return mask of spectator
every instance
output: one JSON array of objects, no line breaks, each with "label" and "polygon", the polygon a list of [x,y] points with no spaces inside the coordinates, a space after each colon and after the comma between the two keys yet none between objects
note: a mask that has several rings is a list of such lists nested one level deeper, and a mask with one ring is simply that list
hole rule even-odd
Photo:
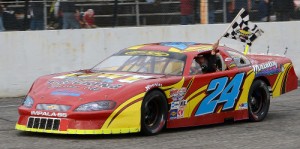
[{"label": "spectator", "polygon": [[276,16],[276,20],[279,21],[289,21],[291,19],[291,15],[294,11],[294,5],[295,7],[293,0],[273,0],[273,6]]},{"label": "spectator", "polygon": [[76,10],[75,3],[73,2],[69,2],[65,0],[64,0],[60,2],[60,8],[62,12],[63,16],[63,29],[79,29],[80,27],[80,25],[77,19],[76,18],[77,13]]},{"label": "spectator", "polygon": [[209,24],[211,24],[215,23],[215,4],[214,0],[209,0],[208,2],[209,16]]},{"label": "spectator", "polygon": [[20,25],[18,20],[17,19],[15,11],[11,9],[10,10],[5,8],[4,6],[5,9],[2,15],[3,24],[6,31],[15,31],[22,30],[22,27]]},{"label": "spectator", "polygon": [[56,0],[54,1],[53,1],[49,11],[51,20],[50,22],[51,22],[50,24],[53,29],[62,29],[63,22],[63,18],[62,13],[59,7],[60,3],[61,0]]},{"label": "spectator", "polygon": [[93,9],[89,9],[85,12],[84,13],[83,19],[84,21],[84,27],[87,28],[96,28],[94,16],[94,11]]},{"label": "spectator", "polygon": [[251,9],[252,1],[250,0],[232,0],[232,9],[231,7],[232,11],[232,15],[231,13],[232,18],[236,18],[235,17],[243,7],[247,12],[248,10],[248,13]]},{"label": "spectator", "polygon": [[181,4],[180,2],[181,19],[181,25],[195,24],[194,23],[194,14],[193,16],[194,12],[193,13],[194,9],[193,3],[194,5],[194,0],[180,0]]},{"label": "spectator", "polygon": [[3,16],[2,18],[4,10],[3,7],[4,9],[3,5],[0,5],[0,33],[1,31],[5,31],[5,30],[3,22],[3,18],[2,20]]},{"label": "spectator", "polygon": [[30,27],[30,29],[33,30],[43,30],[44,28],[44,7],[43,2],[39,1],[31,1],[30,4],[30,9],[29,7],[31,20]]},{"label": "spectator", "polygon": [[258,10],[259,20],[262,21],[266,22],[268,20],[269,12],[269,0],[260,0],[259,3]]}]

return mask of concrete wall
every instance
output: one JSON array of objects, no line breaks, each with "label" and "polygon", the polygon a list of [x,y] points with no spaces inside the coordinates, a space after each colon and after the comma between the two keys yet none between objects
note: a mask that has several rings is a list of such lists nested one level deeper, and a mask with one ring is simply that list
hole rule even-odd
[{"label": "concrete wall", "polygon": [[[71,30],[44,31],[8,32],[0,32],[0,48],[1,52],[0,57],[0,97],[12,97],[25,95],[29,89],[34,80],[39,76],[51,73],[90,68],[106,57],[123,48],[137,44],[166,41],[191,41],[207,43],[215,42],[224,31],[228,25],[226,24],[218,24],[214,25],[169,26],[141,27],[119,28],[110,28]],[[292,59],[296,66],[297,75],[300,76],[300,46],[300,41],[298,36],[300,35],[300,22],[285,22],[283,23],[260,23],[257,25],[265,31],[262,37],[258,38],[252,48],[252,52],[261,53],[266,53],[268,44],[270,47],[270,53],[284,54],[286,45],[289,49],[286,56]],[[221,42],[228,46],[243,50],[243,44],[235,41],[223,38]]]}]

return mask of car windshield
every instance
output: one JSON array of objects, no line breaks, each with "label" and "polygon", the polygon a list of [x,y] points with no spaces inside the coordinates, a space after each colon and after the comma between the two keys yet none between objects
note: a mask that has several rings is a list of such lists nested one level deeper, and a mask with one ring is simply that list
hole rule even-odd
[{"label": "car windshield", "polygon": [[109,71],[128,72],[149,73],[154,74],[177,75],[182,75],[183,73],[184,67],[185,65],[186,55],[178,53],[171,52],[151,51],[126,50],[124,50],[108,58],[100,63],[94,67],[91,71]]}]

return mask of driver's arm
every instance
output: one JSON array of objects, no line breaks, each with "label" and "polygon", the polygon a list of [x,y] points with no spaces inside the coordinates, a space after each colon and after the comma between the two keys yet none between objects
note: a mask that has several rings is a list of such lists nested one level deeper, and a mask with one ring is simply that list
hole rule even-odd
[{"label": "driver's arm", "polygon": [[218,46],[219,46],[219,40],[211,46],[213,47],[212,48],[211,55],[216,55]]}]

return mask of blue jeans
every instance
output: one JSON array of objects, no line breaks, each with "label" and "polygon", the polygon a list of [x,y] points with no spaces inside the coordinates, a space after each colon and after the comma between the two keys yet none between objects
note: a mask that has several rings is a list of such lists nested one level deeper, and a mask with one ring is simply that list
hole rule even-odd
[{"label": "blue jeans", "polygon": [[31,31],[32,30],[44,30],[44,20],[42,19],[36,19],[32,18],[30,26]]},{"label": "blue jeans", "polygon": [[214,15],[215,10],[209,10],[209,24],[214,24],[215,22],[215,13]]},{"label": "blue jeans", "polygon": [[181,15],[181,25],[195,24],[194,23],[194,15]]},{"label": "blue jeans", "polygon": [[4,28],[2,16],[0,16],[0,31],[5,31],[5,28]]},{"label": "blue jeans", "polygon": [[71,29],[69,28],[74,29],[78,29],[80,28],[80,24],[79,23],[76,19],[75,17],[75,13],[71,12],[64,12],[63,15],[63,29]]}]

